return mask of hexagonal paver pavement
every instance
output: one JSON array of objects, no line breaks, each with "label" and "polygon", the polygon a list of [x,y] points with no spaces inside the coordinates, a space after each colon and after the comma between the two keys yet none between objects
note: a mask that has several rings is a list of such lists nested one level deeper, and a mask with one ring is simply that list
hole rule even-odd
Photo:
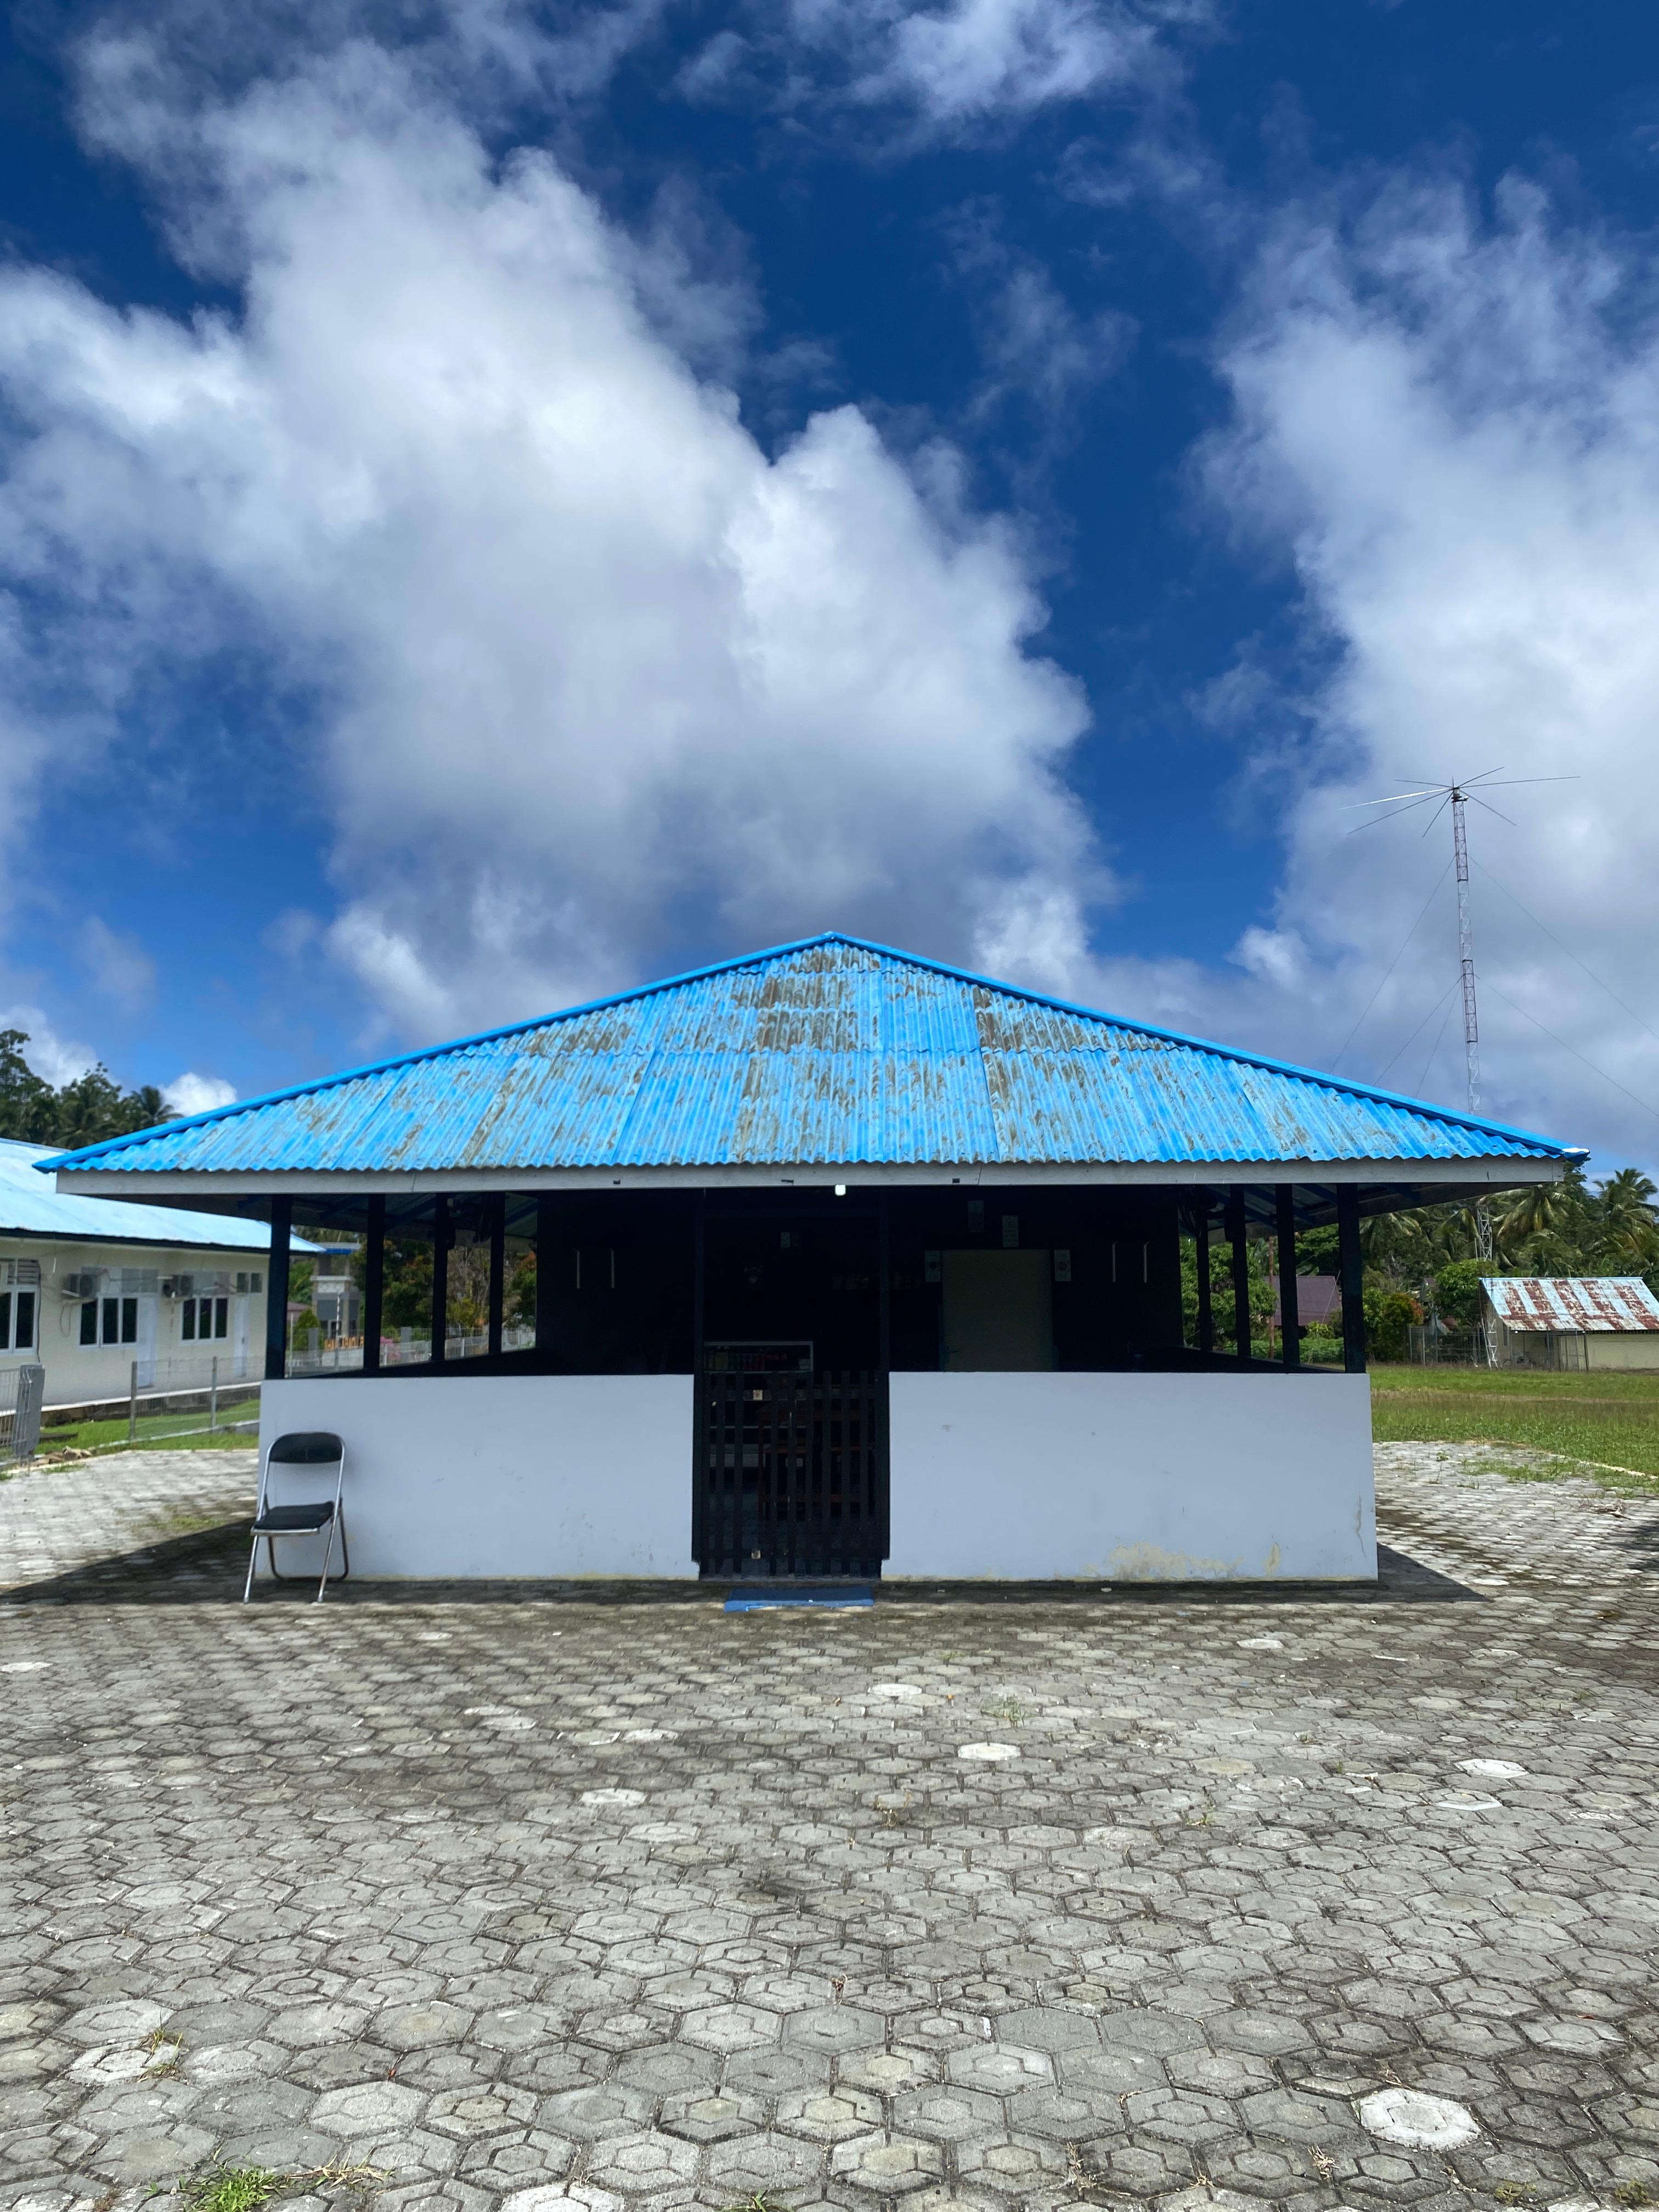
[{"label": "hexagonal paver pavement", "polygon": [[[250,1455],[149,1454],[0,1483],[6,1895],[0,1954],[0,2212],[128,2212],[218,2161],[277,2169],[294,2212],[666,2211],[739,2205],[1050,2212],[1091,2203],[1167,2212],[1620,2212],[1658,2199],[1659,1504],[1493,1474],[1478,1448],[1398,1447],[1378,1454],[1384,1573],[1376,1590],[883,1590],[868,1613],[723,1614],[702,1591],[342,1587],[326,1603],[235,1604]],[[1011,1745],[1012,1759],[960,1759],[983,1742]]]}]

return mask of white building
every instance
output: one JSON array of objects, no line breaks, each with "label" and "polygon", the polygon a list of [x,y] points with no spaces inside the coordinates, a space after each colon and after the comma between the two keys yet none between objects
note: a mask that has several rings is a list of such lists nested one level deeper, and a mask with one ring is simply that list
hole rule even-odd
[{"label": "white building", "polygon": [[[0,1139],[0,1371],[36,1361],[45,1367],[47,1407],[114,1401],[128,1396],[135,1362],[143,1393],[206,1386],[215,1370],[223,1382],[263,1376],[270,1238],[264,1227],[210,1214],[60,1194],[34,1164],[55,1156],[52,1147]],[[309,1253],[313,1247],[295,1239],[293,1249]]]},{"label": "white building", "polygon": [[[1576,1151],[1474,1117],[1081,1008],[832,934],[88,1149],[57,1163],[58,1185],[269,1220],[276,1271],[294,1217],[363,1239],[363,1369],[320,1376],[290,1373],[281,1328],[270,1338],[262,1433],[325,1430],[343,1437],[352,1571],[367,1577],[1153,1579],[1375,1577],[1376,1559],[1359,1231],[1363,1215],[1559,1178]],[[1335,1223],[1340,1237],[1346,1371],[1304,1368],[1293,1294],[1275,1359],[1253,1353],[1247,1239],[1274,1239],[1283,1287],[1295,1292],[1297,1228]],[[419,1362],[390,1364],[382,1322],[393,1316],[422,1345]],[[1231,1248],[1231,1294],[1213,1310],[1208,1248]],[[512,1341],[526,1287],[535,1304],[531,1341]]]}]

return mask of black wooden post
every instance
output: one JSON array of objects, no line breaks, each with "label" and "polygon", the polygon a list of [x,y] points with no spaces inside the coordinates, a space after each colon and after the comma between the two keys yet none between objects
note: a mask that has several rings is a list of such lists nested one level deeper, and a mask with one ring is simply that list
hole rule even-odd
[{"label": "black wooden post", "polygon": [[542,1367],[552,1347],[554,1331],[554,1297],[553,1266],[559,1206],[556,1198],[542,1195],[536,1203],[536,1231],[535,1337],[538,1367]]},{"label": "black wooden post", "polygon": [[884,1188],[879,1194],[878,1240],[880,1275],[878,1373],[877,1379],[878,1519],[878,1534],[879,1556],[885,1559],[890,1550],[890,1292],[891,1280],[890,1194]]},{"label": "black wooden post", "polygon": [[371,1196],[367,1202],[364,1284],[362,1317],[363,1338],[363,1372],[376,1373],[380,1370],[383,1322],[386,1202],[382,1195]]},{"label": "black wooden post", "polygon": [[449,1200],[441,1193],[433,1200],[433,1261],[431,1307],[431,1361],[434,1365],[443,1364],[446,1356],[448,1259],[451,1231]]},{"label": "black wooden post", "polygon": [[1283,1364],[1289,1370],[1300,1366],[1300,1334],[1294,1200],[1292,1186],[1276,1186],[1278,1264]]},{"label": "black wooden post", "polygon": [[694,1199],[692,1333],[694,1393],[692,1525],[692,1559],[701,1571],[708,1565],[712,1533],[708,1526],[709,1454],[708,1441],[708,1384],[704,1372],[706,1193],[699,1188]]},{"label": "black wooden post", "polygon": [[1231,1246],[1231,1270],[1237,1352],[1241,1362],[1248,1362],[1251,1355],[1251,1341],[1249,1287],[1249,1257],[1246,1231],[1245,1188],[1233,1185],[1229,1191],[1226,1210],[1226,1232]]},{"label": "black wooden post", "polygon": [[274,1196],[270,1202],[270,1239],[267,1282],[264,1378],[268,1380],[283,1380],[286,1371],[289,1287],[293,1202],[289,1195]]},{"label": "black wooden post", "polygon": [[1358,1188],[1352,1184],[1338,1185],[1336,1194],[1345,1369],[1348,1373],[1364,1373],[1366,1369],[1365,1329],[1363,1304],[1363,1256],[1361,1249]]},{"label": "black wooden post", "polygon": [[1194,1224],[1195,1235],[1198,1349],[1201,1354],[1212,1358],[1215,1352],[1212,1288],[1210,1268],[1210,1198],[1206,1191],[1198,1206]]},{"label": "black wooden post", "polygon": [[488,1308],[488,1352],[492,1358],[500,1356],[502,1349],[505,1284],[506,1197],[499,1194],[489,1201],[490,1240]]}]

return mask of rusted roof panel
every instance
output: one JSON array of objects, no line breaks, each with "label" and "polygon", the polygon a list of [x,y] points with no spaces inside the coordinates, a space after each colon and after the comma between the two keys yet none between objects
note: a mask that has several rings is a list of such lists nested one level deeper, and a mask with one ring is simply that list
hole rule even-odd
[{"label": "rusted roof panel", "polygon": [[1659,1332],[1659,1302],[1641,1277],[1589,1279],[1482,1278],[1482,1284],[1498,1318],[1510,1329],[1525,1333],[1624,1333]]},{"label": "rusted roof panel", "polygon": [[138,1182],[147,1173],[354,1172],[867,1164],[963,1164],[1555,1160],[1578,1156],[1552,1141],[1337,1079],[1101,1014],[836,934],[716,966],[596,1004],[245,1103],[68,1155],[62,1163]]}]

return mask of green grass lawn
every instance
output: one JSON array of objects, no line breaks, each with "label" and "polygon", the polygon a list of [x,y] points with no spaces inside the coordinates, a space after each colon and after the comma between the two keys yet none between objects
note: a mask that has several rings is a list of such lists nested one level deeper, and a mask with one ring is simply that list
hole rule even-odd
[{"label": "green grass lawn", "polygon": [[[258,1401],[220,1409],[218,1430],[210,1430],[207,1408],[140,1417],[137,1424],[135,1442],[138,1448],[190,1449],[195,1446],[251,1444],[257,1437]],[[103,1449],[128,1447],[128,1423],[125,1415],[111,1419],[88,1420],[65,1425],[43,1425],[40,1447],[42,1457],[64,1448]],[[228,1424],[246,1420],[254,1425],[238,1431],[229,1430]]]},{"label": "green grass lawn", "polygon": [[[1613,1486],[1659,1488],[1659,1374],[1569,1374],[1401,1365],[1372,1368],[1373,1434],[1378,1441],[1477,1442],[1528,1448],[1583,1464],[1587,1474],[1600,1467],[1629,1470],[1650,1480]],[[1516,1468],[1514,1472],[1543,1474],[1550,1470]]]}]

